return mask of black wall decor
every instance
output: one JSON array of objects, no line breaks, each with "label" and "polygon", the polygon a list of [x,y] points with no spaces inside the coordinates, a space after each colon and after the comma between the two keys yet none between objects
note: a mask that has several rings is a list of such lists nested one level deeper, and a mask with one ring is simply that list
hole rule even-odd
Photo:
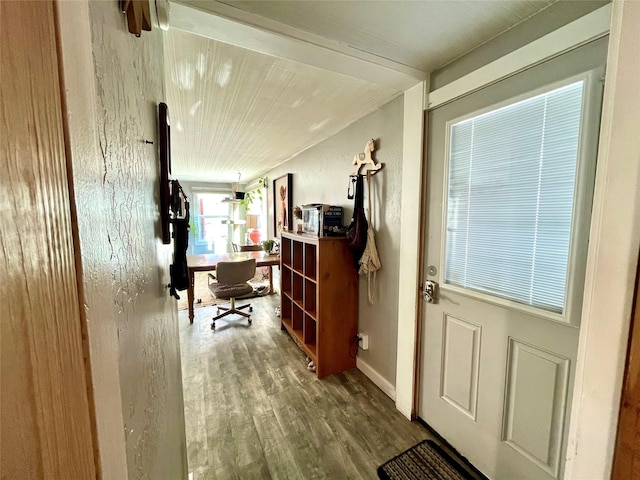
[{"label": "black wall decor", "polygon": [[170,126],[168,112],[168,106],[164,103],[160,103],[158,110],[159,144],[160,170],[160,180],[159,178],[161,228],[163,245],[171,243],[170,230],[170,191],[169,176],[171,172],[170,133]]},{"label": "black wall decor", "polygon": [[159,103],[158,107],[159,149],[160,169],[159,182],[161,229],[162,240],[163,244],[170,244],[173,236],[174,242],[174,249],[173,262],[170,266],[170,273],[171,283],[167,286],[171,296],[180,299],[178,291],[186,290],[189,285],[188,269],[186,255],[188,247],[189,225],[190,216],[189,211],[189,199],[185,194],[178,180],[170,180],[171,170],[170,125],[167,104]]}]

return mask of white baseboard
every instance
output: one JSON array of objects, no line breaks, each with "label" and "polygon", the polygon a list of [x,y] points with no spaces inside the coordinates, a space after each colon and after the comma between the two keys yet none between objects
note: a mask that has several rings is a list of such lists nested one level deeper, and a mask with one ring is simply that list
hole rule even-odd
[{"label": "white baseboard", "polygon": [[394,386],[384,378],[375,370],[371,366],[361,359],[357,357],[356,362],[356,367],[387,395],[393,400],[395,401],[396,392]]}]

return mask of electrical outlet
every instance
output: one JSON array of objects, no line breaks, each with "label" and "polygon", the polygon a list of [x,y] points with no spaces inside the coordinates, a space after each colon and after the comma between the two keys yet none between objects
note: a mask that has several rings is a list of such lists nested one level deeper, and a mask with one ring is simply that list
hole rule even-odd
[{"label": "electrical outlet", "polygon": [[358,334],[359,340],[359,347],[364,350],[368,350],[369,348],[369,335],[366,333],[362,332]]}]

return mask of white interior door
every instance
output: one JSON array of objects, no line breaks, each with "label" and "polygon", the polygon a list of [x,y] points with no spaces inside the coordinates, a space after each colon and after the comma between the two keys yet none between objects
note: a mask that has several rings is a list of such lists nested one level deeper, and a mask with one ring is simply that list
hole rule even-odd
[{"label": "white interior door", "polygon": [[437,302],[423,305],[418,415],[490,479],[562,478],[570,397],[574,374],[600,112],[603,67],[606,56],[606,38],[573,51],[430,112],[428,124],[425,259],[422,279],[438,283]]}]

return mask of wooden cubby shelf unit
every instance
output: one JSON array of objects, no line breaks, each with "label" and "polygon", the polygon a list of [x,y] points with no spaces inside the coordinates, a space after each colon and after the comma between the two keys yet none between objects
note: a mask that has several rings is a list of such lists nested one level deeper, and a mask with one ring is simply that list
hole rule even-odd
[{"label": "wooden cubby shelf unit", "polygon": [[281,327],[286,329],[296,343],[315,362],[317,377],[321,378],[356,367],[355,352],[353,347],[357,333],[358,303],[358,275],[353,263],[353,257],[343,237],[316,237],[283,231],[281,241]]}]

